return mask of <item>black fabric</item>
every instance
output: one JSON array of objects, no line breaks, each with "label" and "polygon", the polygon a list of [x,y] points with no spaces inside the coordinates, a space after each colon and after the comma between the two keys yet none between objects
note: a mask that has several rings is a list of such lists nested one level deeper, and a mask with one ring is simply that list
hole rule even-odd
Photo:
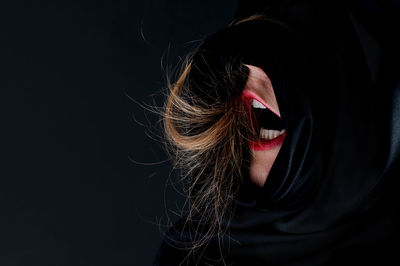
[{"label": "black fabric", "polygon": [[[224,29],[210,36],[203,44],[203,49],[215,49],[217,54],[222,50],[230,56],[242,55],[246,62],[262,67],[271,79],[282,115],[286,122],[287,135],[264,186],[260,188],[247,181],[235,199],[236,205],[234,219],[224,225],[229,227],[230,235],[219,242],[217,238],[210,242],[199,261],[198,265],[224,265],[222,261],[211,261],[219,258],[221,249],[226,265],[336,265],[344,263],[377,263],[381,265],[398,263],[399,233],[399,195],[400,115],[400,44],[396,36],[399,28],[400,2],[394,1],[244,1],[240,2],[235,18],[241,18],[261,11],[272,21],[248,22]],[[175,241],[184,240],[191,232],[182,230],[182,218],[169,231],[155,259],[155,265],[179,265],[186,253],[170,246]],[[189,261],[189,265],[195,265],[194,261]]]}]

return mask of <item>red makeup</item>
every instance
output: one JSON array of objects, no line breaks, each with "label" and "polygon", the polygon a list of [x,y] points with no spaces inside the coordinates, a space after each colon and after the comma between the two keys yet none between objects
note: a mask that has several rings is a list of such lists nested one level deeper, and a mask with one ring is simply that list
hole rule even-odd
[{"label": "red makeup", "polygon": [[[259,134],[257,139],[251,140],[248,143],[250,149],[257,151],[263,151],[273,149],[273,148],[282,144],[285,138],[286,134],[286,130],[274,130],[266,128],[260,127],[259,130]],[[257,125],[258,121],[254,121],[255,117],[252,113],[255,107],[259,109],[257,110],[267,109],[273,113],[280,118],[280,115],[272,110],[261,98],[251,91],[247,90],[243,90],[241,97],[243,102],[250,121],[252,126],[258,127]]]}]

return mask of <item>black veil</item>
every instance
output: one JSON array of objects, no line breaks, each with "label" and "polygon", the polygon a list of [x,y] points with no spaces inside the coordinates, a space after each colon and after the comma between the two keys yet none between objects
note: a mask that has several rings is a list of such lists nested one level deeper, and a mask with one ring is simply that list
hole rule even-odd
[{"label": "black veil", "polygon": [[[234,218],[225,224],[229,229],[230,235],[222,240],[222,248],[218,239],[210,242],[199,265],[224,265],[220,262],[210,262],[212,258],[219,259],[221,247],[226,265],[333,265],[339,263],[367,263],[392,264],[399,260],[397,254],[399,234],[399,195],[400,115],[400,69],[399,42],[395,36],[399,28],[400,2],[394,1],[305,1],[240,1],[235,18],[240,19],[256,13],[266,14],[267,20],[246,22],[222,30],[207,37],[201,47],[205,50],[212,50],[216,54],[241,55],[244,61],[262,68],[270,78],[274,88],[280,110],[287,126],[287,135],[264,186],[260,188],[246,181],[235,200],[236,206]],[[186,253],[171,247],[166,239],[161,246],[154,265],[178,265]],[[179,222],[167,232],[169,237],[178,241],[186,232],[182,231]]]}]

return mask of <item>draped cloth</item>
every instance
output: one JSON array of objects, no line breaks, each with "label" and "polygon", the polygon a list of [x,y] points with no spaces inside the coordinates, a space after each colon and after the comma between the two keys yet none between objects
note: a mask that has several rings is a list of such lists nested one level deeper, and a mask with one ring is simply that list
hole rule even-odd
[{"label": "draped cloth", "polygon": [[[207,37],[200,47],[205,50],[211,50],[217,54],[241,55],[246,63],[261,67],[271,79],[282,116],[287,126],[287,135],[263,187],[258,187],[246,180],[234,200],[236,204],[233,219],[223,224],[229,228],[229,236],[219,241],[215,239],[208,244],[198,265],[224,265],[222,261],[212,261],[219,257],[221,249],[225,265],[336,265],[340,263],[363,263],[396,264],[399,260],[397,253],[399,237],[399,228],[400,128],[400,44],[397,37],[399,27],[400,1],[324,1],[240,1],[234,19],[240,19],[256,13],[263,13],[269,19],[261,21],[252,21],[225,28]],[[178,265],[187,253],[171,246],[174,241],[184,241],[186,235],[191,234],[182,228],[182,218],[167,233],[154,260],[154,265]]]}]

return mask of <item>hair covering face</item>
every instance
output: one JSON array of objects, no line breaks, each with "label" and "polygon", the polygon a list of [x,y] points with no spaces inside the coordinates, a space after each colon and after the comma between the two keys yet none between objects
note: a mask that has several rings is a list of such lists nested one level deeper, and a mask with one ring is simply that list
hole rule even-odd
[{"label": "hair covering face", "polygon": [[[340,1],[296,1],[284,1],[282,5],[274,4],[264,11],[266,15],[283,22],[283,24],[268,20],[247,22],[224,29],[208,37],[199,50],[210,51],[210,62],[223,65],[223,61],[240,56],[244,63],[261,67],[271,79],[282,117],[286,127],[286,138],[263,187],[258,187],[246,181],[235,200],[236,205],[234,218],[225,224],[229,229],[229,236],[221,240],[225,263],[236,265],[324,265],[348,262],[352,263],[374,262],[383,264],[397,260],[396,246],[390,242],[399,238],[399,209],[398,190],[400,142],[400,83],[398,42],[382,33],[379,27],[394,27],[392,18],[399,9],[398,2],[393,1],[390,12],[383,12],[387,4],[378,7],[374,1],[350,1],[346,5]],[[178,265],[184,252],[174,250],[164,242],[155,261],[161,265]],[[216,238],[207,247],[204,254],[204,260],[220,257],[218,242]],[[187,232],[181,231],[179,220],[169,232],[169,237],[178,239]],[[242,2],[236,16],[251,13]],[[234,91],[218,94],[229,99]],[[380,23],[372,24],[370,18],[379,18]]]}]

